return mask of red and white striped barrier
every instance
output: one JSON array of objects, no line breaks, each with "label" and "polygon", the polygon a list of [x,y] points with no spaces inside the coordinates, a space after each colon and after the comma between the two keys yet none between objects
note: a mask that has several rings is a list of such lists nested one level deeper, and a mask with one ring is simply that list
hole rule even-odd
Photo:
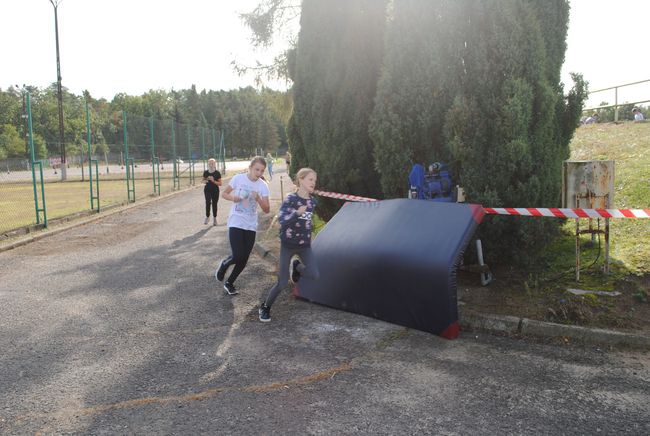
[{"label": "red and white striped barrier", "polygon": [[486,214],[545,217],[568,218],[650,218],[650,209],[591,209],[569,208],[484,208]]},{"label": "red and white striped barrier", "polygon": [[315,190],[314,193],[320,196],[333,198],[351,201],[362,202],[374,202],[379,200],[376,199],[365,197],[337,193],[324,191]]},{"label": "red and white striped barrier", "polygon": [[[483,208],[486,214],[521,216],[546,217],[563,218],[635,218],[637,219],[650,218],[650,209],[592,209],[570,208]],[[363,202],[373,202],[377,199],[317,190],[313,192],[320,196],[352,201]]]}]

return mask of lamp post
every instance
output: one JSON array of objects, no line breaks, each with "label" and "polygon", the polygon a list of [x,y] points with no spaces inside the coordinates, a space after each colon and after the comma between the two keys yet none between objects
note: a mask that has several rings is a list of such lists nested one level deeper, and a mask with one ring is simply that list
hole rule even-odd
[{"label": "lamp post", "polygon": [[20,93],[22,98],[22,108],[21,119],[23,122],[22,131],[22,135],[25,139],[25,152],[27,156],[29,153],[29,142],[28,125],[26,106],[25,93],[26,89],[24,83],[21,89],[16,83],[15,87],[16,91]]},{"label": "lamp post", "polygon": [[59,48],[58,25],[58,7],[62,0],[49,0],[54,9],[55,23],[56,49],[57,77],[58,108],[59,120],[59,139],[61,158],[61,162],[60,166],[61,170],[61,180],[64,181],[67,179],[66,156],[64,138],[63,106],[62,93],[60,61]]}]

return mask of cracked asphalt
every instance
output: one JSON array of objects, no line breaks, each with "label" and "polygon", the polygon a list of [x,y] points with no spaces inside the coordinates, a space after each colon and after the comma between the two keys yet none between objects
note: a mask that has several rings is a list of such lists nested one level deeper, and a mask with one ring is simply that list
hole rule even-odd
[{"label": "cracked asphalt", "polygon": [[[215,266],[229,251],[226,226],[203,226],[203,193],[198,188],[124,211],[0,254],[0,433],[5,434],[490,434],[650,434],[650,357],[647,352],[590,348],[576,345],[536,342],[464,332],[454,341],[290,298],[288,293],[281,295],[272,309],[272,323],[257,321],[257,302],[274,280],[274,267],[254,254],[238,281],[239,296],[227,296],[213,277]],[[220,199],[219,220],[224,224],[230,204]],[[273,195],[279,198],[276,176]]]}]

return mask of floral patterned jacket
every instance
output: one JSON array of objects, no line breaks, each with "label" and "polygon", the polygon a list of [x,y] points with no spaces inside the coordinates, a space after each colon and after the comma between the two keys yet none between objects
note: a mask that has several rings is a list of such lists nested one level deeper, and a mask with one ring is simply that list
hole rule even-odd
[{"label": "floral patterned jacket", "polygon": [[[287,196],[280,209],[278,217],[281,226],[280,233],[281,243],[294,246],[310,246],[311,242],[312,224],[312,216],[317,203],[314,197],[307,199],[300,197],[296,192]],[[302,216],[298,216],[297,212],[298,208],[305,205],[308,207]]]}]

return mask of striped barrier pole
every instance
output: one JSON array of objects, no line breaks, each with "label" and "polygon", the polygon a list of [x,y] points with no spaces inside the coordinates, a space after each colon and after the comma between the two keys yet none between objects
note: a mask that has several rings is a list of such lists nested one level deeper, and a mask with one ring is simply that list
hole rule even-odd
[{"label": "striped barrier pole", "polygon": [[[564,218],[621,218],[644,219],[650,218],[650,209],[593,209],[571,208],[484,208],[485,214],[501,215],[543,217]],[[371,198],[318,190],[313,192],[320,196],[350,201],[363,202],[373,202],[379,200]]]},{"label": "striped barrier pole", "polygon": [[564,218],[650,218],[650,209],[593,209],[571,208],[484,208],[486,214],[521,216],[549,217]]},{"label": "striped barrier pole", "polygon": [[325,191],[315,190],[314,193],[320,196],[351,201],[362,202],[374,202],[379,200],[371,198],[366,197],[356,196],[347,194],[343,194]]}]

